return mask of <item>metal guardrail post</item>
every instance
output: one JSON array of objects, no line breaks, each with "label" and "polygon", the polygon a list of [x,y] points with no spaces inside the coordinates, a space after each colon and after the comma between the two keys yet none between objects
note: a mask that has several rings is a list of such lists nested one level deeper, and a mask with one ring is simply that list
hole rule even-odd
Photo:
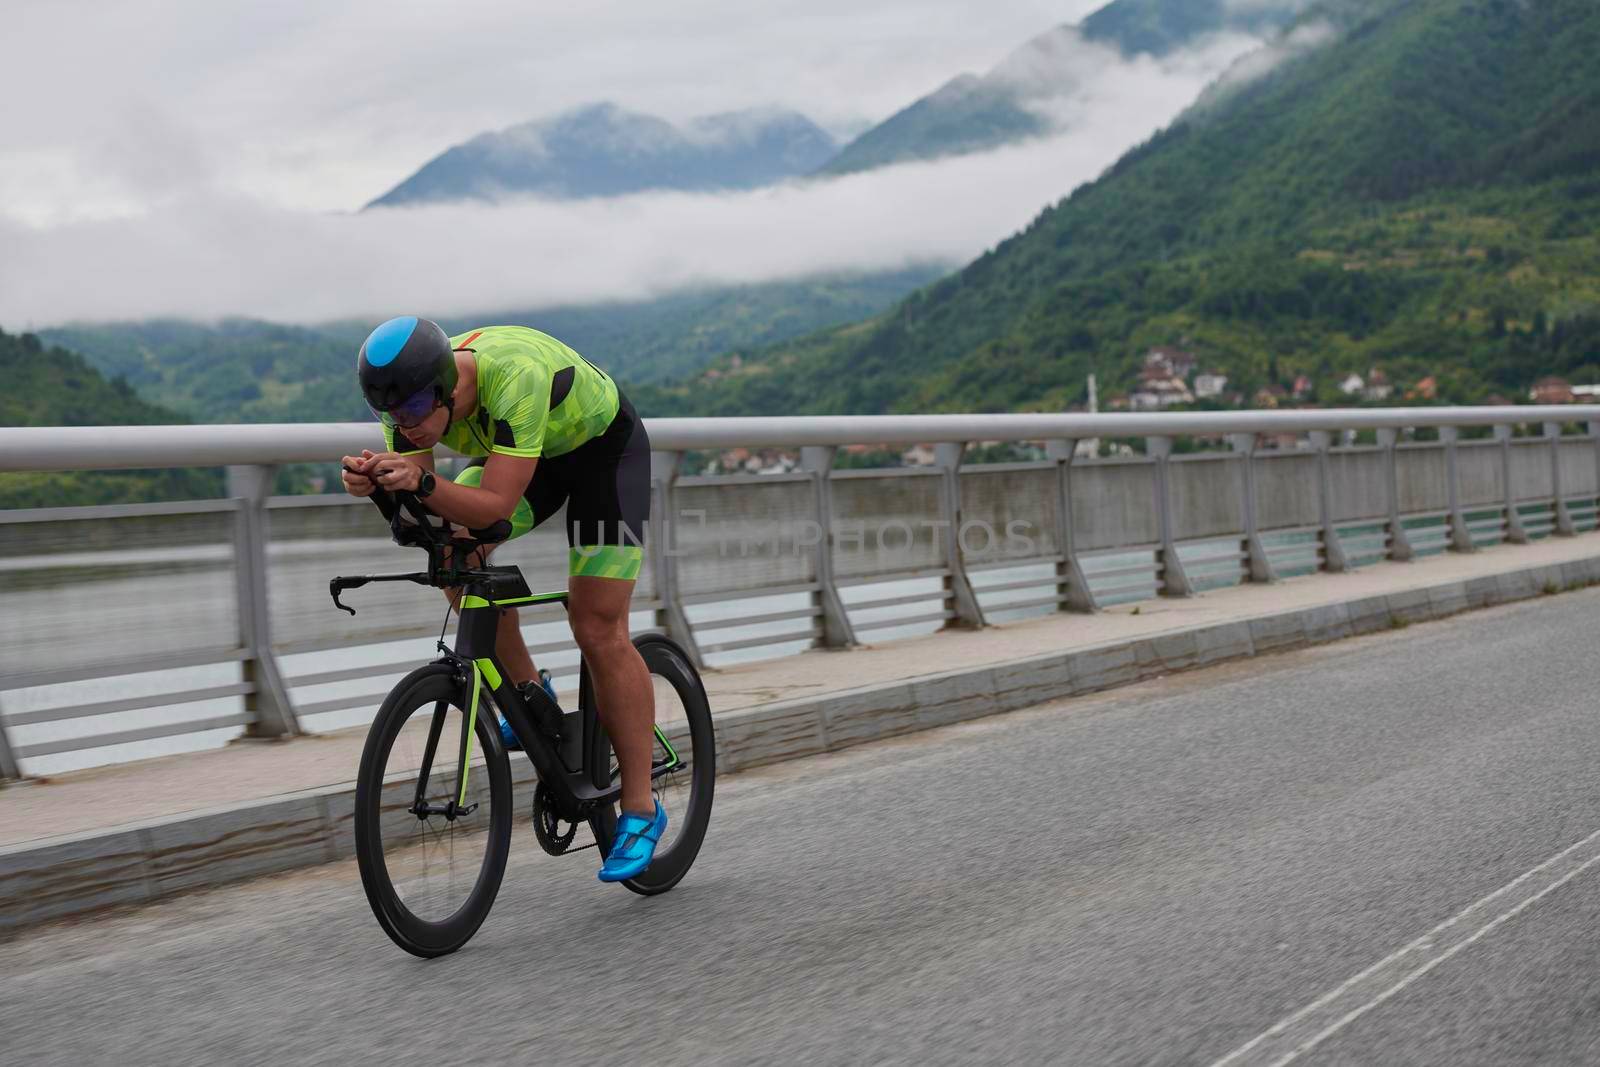
[{"label": "metal guardrail post", "polygon": [[1408,562],[1414,560],[1414,552],[1400,517],[1399,500],[1397,447],[1399,438],[1399,430],[1394,428],[1381,428],[1376,431],[1377,441],[1384,450],[1386,495],[1388,512],[1387,531],[1389,539],[1388,558],[1396,562]]},{"label": "metal guardrail post", "polygon": [[1596,530],[1600,530],[1600,422],[1590,421],[1585,423],[1586,430],[1594,445],[1596,464],[1596,487],[1595,494],[1596,511],[1595,516]]},{"label": "metal guardrail post", "polygon": [[1329,453],[1332,443],[1332,433],[1328,431],[1312,431],[1307,435],[1317,455],[1318,473],[1318,509],[1324,549],[1324,569],[1334,574],[1348,571],[1348,564],[1339,535],[1332,518],[1331,510],[1331,477],[1329,463]]},{"label": "metal guardrail post", "polygon": [[250,650],[249,657],[241,663],[244,679],[254,687],[243,699],[253,718],[247,729],[248,736],[265,737],[292,736],[301,732],[272,647],[267,577],[269,534],[266,504],[276,473],[275,465],[228,466],[227,471],[227,492],[237,503],[235,526],[235,557],[236,601],[241,646]]},{"label": "metal guardrail post", "polygon": [[1271,583],[1279,580],[1259,535],[1257,511],[1257,484],[1254,460],[1258,439],[1255,433],[1237,433],[1228,435],[1230,446],[1240,457],[1242,496],[1241,513],[1248,559],[1249,581],[1261,583]]},{"label": "metal guardrail post", "polygon": [[1543,434],[1550,441],[1552,478],[1552,490],[1554,501],[1554,533],[1560,536],[1574,536],[1576,532],[1575,524],[1566,503],[1562,485],[1560,447],[1561,449],[1561,423],[1548,421],[1543,423]]},{"label": "metal guardrail post", "polygon": [[7,734],[4,718],[4,708],[0,705],[0,780],[13,780],[21,778],[20,767],[12,751]]},{"label": "metal guardrail post", "polygon": [[651,476],[655,491],[653,496],[660,510],[651,516],[652,527],[647,538],[652,554],[657,599],[661,605],[656,611],[656,624],[683,647],[697,668],[706,666],[683,607],[678,581],[676,531],[678,514],[675,504],[675,487],[682,458],[679,452],[651,451]]},{"label": "metal guardrail post", "polygon": [[982,611],[968,577],[959,542],[961,511],[960,465],[967,445],[960,442],[940,442],[935,444],[935,460],[943,475],[942,511],[941,518],[944,527],[947,576],[944,582],[945,588],[951,594],[956,617],[949,622],[972,628],[980,628],[985,625]]},{"label": "metal guardrail post", "polygon": [[814,514],[820,532],[816,548],[815,571],[818,588],[814,596],[823,624],[822,645],[832,648],[844,648],[858,644],[836,583],[832,561],[833,538],[831,473],[838,446],[803,446],[801,450],[801,467],[812,475]]},{"label": "metal guardrail post", "polygon": [[1440,427],[1438,431],[1441,440],[1445,445],[1446,459],[1447,505],[1449,511],[1451,531],[1451,549],[1458,552],[1469,553],[1476,551],[1459,499],[1458,457],[1459,428],[1454,427]]},{"label": "metal guardrail post", "polygon": [[1503,506],[1505,518],[1505,540],[1510,543],[1525,544],[1530,539],[1522,523],[1513,486],[1511,456],[1511,445],[1514,435],[1514,426],[1507,424],[1493,426],[1494,435],[1499,444],[1503,493]]},{"label": "metal guardrail post", "polygon": [[1159,555],[1161,566],[1160,596],[1187,597],[1193,595],[1193,588],[1181,563],[1172,531],[1169,486],[1169,467],[1172,441],[1170,437],[1146,437],[1147,452],[1154,462],[1156,486],[1155,492],[1158,521]]},{"label": "metal guardrail post", "polygon": [[1100,611],[1075,551],[1071,497],[1071,467],[1076,455],[1077,440],[1073,439],[1049,440],[1046,445],[1047,457],[1055,462],[1057,475],[1056,526],[1056,539],[1061,558],[1056,565],[1057,588],[1066,585],[1065,610],[1092,614]]}]

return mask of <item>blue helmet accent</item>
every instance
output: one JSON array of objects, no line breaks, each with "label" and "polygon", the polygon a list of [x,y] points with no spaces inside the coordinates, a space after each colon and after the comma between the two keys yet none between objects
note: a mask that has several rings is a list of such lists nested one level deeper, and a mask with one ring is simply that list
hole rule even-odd
[{"label": "blue helmet accent", "polygon": [[363,344],[357,358],[358,379],[368,405],[375,413],[387,412],[411,399],[422,390],[432,387],[436,399],[448,407],[459,376],[450,340],[440,327],[430,320],[414,316],[404,316],[390,319],[374,329]]},{"label": "blue helmet accent", "polygon": [[402,349],[416,327],[418,320],[415,316],[403,316],[390,319],[375,328],[369,335],[363,347],[366,361],[374,367],[387,366]]}]

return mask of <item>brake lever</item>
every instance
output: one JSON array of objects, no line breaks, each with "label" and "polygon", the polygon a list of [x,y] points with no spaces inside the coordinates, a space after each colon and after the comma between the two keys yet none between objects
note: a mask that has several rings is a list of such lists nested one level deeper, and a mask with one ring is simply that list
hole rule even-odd
[{"label": "brake lever", "polygon": [[336,607],[354,616],[357,612],[353,608],[341,602],[340,595],[345,589],[363,586],[370,581],[370,577],[337,577],[331,580],[329,584],[330,594]]}]

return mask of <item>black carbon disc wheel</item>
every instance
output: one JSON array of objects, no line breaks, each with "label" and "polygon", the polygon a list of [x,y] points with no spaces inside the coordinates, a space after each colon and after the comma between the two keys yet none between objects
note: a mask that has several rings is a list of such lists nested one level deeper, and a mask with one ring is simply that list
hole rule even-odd
[{"label": "black carbon disc wheel", "polygon": [[[368,734],[358,774],[354,813],[356,854],[365,892],[381,927],[403,950],[428,958],[456,951],[473,936],[492,906],[506,867],[513,817],[510,772],[491,705],[480,698],[462,789],[460,756],[470,693],[445,666],[433,665],[411,673],[389,693]],[[427,780],[419,798],[418,783],[425,771]]]},{"label": "black carbon disc wheel", "polygon": [[[709,705],[701,679],[683,649],[663,634],[649,633],[633,638],[650,674],[655,698],[656,723],[676,752],[681,766],[653,780],[653,794],[667,811],[668,825],[649,868],[640,877],[622,882],[626,888],[642,895],[654,895],[672,889],[687,873],[703,843],[711,814],[715,776],[715,737]],[[596,729],[588,766],[602,770],[597,785],[618,774],[610,743],[603,729]],[[610,805],[599,809],[590,821],[602,856],[610,851],[620,805]],[[654,743],[653,759],[658,762],[668,756],[659,736]]]}]

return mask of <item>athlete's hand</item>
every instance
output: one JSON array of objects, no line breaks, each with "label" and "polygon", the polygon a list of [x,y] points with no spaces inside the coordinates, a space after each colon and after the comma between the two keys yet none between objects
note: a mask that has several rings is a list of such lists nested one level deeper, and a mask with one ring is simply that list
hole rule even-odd
[{"label": "athlete's hand", "polygon": [[342,456],[342,480],[346,492],[355,497],[369,497],[376,491],[377,485],[364,472],[367,460],[365,456],[371,456],[371,452],[366,452],[363,457]]},{"label": "athlete's hand", "polygon": [[392,452],[374,454],[368,460],[365,469],[377,484],[390,491],[416,491],[420,486],[422,467],[411,459]]}]

